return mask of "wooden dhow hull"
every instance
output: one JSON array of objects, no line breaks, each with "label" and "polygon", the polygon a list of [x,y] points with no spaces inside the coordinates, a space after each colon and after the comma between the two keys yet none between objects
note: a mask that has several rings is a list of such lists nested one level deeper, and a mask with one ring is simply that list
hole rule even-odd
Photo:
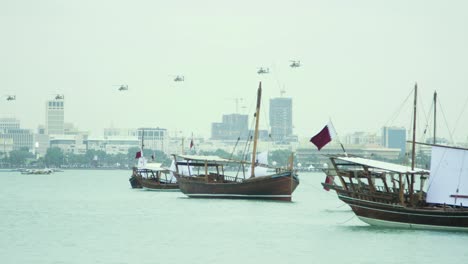
[{"label": "wooden dhow hull", "polygon": [[249,179],[228,182],[223,180],[217,181],[213,180],[207,181],[205,177],[189,177],[176,174],[178,181],[180,190],[187,196],[195,198],[218,198],[241,199],[255,199],[272,200],[291,201],[292,193],[299,184],[299,180],[295,174],[292,178],[292,172],[284,172],[284,173],[266,176],[261,176]]},{"label": "wooden dhow hull", "polygon": [[167,183],[155,181],[154,179],[147,179],[141,178],[143,179],[139,179],[141,185],[143,189],[159,191],[179,191],[179,184],[177,183]]},{"label": "wooden dhow hull", "polygon": [[468,231],[468,208],[435,206],[414,207],[383,203],[351,197],[338,192],[339,199],[348,204],[359,219],[368,224],[376,226],[422,229],[447,230],[459,230]]},{"label": "wooden dhow hull", "polygon": [[141,189],[142,187],[142,186],[138,178],[141,178],[141,176],[137,176],[133,175],[129,178],[129,181],[131,185],[131,187],[135,189],[138,188],[136,189]]}]

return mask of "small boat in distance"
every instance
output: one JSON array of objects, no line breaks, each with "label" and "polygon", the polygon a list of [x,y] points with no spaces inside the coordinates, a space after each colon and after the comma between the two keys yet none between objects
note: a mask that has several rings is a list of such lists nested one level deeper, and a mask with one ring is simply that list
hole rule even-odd
[{"label": "small boat in distance", "polygon": [[21,174],[50,174],[54,172],[54,170],[53,169],[45,168],[43,169],[27,169],[21,170]]},{"label": "small boat in distance", "polygon": [[132,188],[144,189],[151,190],[167,190],[165,191],[174,190],[178,190],[179,188],[177,181],[170,169],[162,167],[162,164],[154,162],[154,153],[152,156],[153,162],[148,162],[144,155],[144,137],[145,133],[143,129],[141,136],[141,144],[140,151],[136,152],[135,159],[138,159],[137,165],[132,169],[132,174],[129,180]]},{"label": "small boat in distance", "polygon": [[167,168],[161,167],[161,163],[147,163],[144,168],[140,168],[134,167],[132,175],[129,180],[132,188],[141,188],[149,190],[170,191],[178,191],[179,187],[175,177],[172,176],[171,171]]},{"label": "small boat in distance", "polygon": [[[241,160],[227,159],[216,156],[184,155],[174,155],[175,165],[175,170],[174,174],[178,181],[180,189],[183,193],[189,197],[200,198],[230,198],[261,199],[291,201],[293,193],[299,183],[299,179],[296,172],[293,168],[292,155],[287,168],[275,168],[271,171],[262,168],[268,168],[269,166],[265,164],[258,164],[256,149],[258,136],[258,127],[261,97],[261,81],[257,93],[257,106],[255,115],[256,119],[253,141],[252,161],[249,162]],[[265,175],[260,175],[259,170],[262,169]]]}]

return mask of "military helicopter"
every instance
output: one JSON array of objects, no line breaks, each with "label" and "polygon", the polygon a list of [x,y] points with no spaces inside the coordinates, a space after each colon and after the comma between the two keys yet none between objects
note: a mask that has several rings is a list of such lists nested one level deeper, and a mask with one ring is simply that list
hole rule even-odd
[{"label": "military helicopter", "polygon": [[8,101],[16,100],[16,95],[7,95],[6,98],[7,102]]},{"label": "military helicopter", "polygon": [[257,74],[265,74],[269,73],[269,68],[266,68],[260,67],[257,72]]},{"label": "military helicopter", "polygon": [[55,96],[55,100],[63,100],[64,99],[64,95],[63,94],[61,95],[62,94],[58,94]]},{"label": "military helicopter", "polygon": [[177,75],[176,77],[175,75],[174,82],[179,82],[184,81],[184,76],[182,75]]},{"label": "military helicopter", "polygon": [[124,91],[128,90],[128,85],[119,85],[121,86],[117,89],[120,91]]},{"label": "military helicopter", "polygon": [[301,66],[300,61],[292,60],[291,61],[290,67],[292,68],[296,68]]}]

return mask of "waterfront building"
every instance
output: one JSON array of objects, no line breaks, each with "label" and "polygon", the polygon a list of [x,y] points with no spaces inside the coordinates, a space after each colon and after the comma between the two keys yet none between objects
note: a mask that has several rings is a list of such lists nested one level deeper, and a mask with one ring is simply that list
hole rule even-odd
[{"label": "waterfront building", "polygon": [[271,129],[271,135],[272,139],[276,142],[284,142],[297,141],[297,137],[293,136],[292,110],[292,98],[287,98],[282,97],[270,99],[269,117]]},{"label": "waterfront building", "polygon": [[140,142],[136,136],[107,136],[103,138],[90,137],[87,141],[88,149],[91,150],[103,151],[107,154],[113,155],[118,154],[127,154],[130,148],[140,147]]},{"label": "waterfront building", "polygon": [[406,129],[403,127],[383,127],[382,130],[382,135],[381,139],[382,141],[381,145],[384,147],[389,148],[395,148],[400,149],[400,155],[402,158],[405,154],[406,150]]},{"label": "waterfront building", "polygon": [[[155,127],[145,127],[141,128],[134,129],[122,128],[104,128],[104,140],[116,140],[115,144],[114,144],[110,144],[114,146],[114,149],[109,149],[107,146],[107,150],[111,152],[120,152],[124,149],[131,146],[135,146],[133,142],[135,138],[139,142],[136,146],[141,147],[142,140],[144,145],[144,149],[149,149],[162,151],[167,153],[168,147],[168,134],[167,129],[163,128]],[[123,148],[119,151],[116,145],[115,145],[121,138],[124,144]]]},{"label": "waterfront building", "polygon": [[122,137],[132,136],[136,137],[136,129],[122,128],[104,128],[104,137]]},{"label": "waterfront building", "polygon": [[66,135],[62,134],[60,135],[49,135],[50,137],[50,147],[57,147],[61,149],[64,153],[82,154],[86,154],[87,149],[87,138],[88,136],[84,134],[72,135]]},{"label": "waterfront building", "polygon": [[8,153],[12,151],[14,143],[13,142],[13,138],[9,137],[7,137],[3,134],[0,134],[0,152],[2,153],[1,158],[3,158],[8,157]]},{"label": "waterfront building", "polygon": [[50,135],[54,134],[56,135],[60,135],[64,134],[64,101],[63,99],[59,99],[57,100],[52,100],[46,101],[46,133]]},{"label": "waterfront building", "polygon": [[2,138],[4,143],[9,142],[11,139],[12,145],[11,150],[15,150],[26,149],[29,151],[31,151],[33,147],[33,134],[31,130],[27,129],[21,129],[19,120],[15,118],[0,118],[0,138]]},{"label": "waterfront building", "polygon": [[139,141],[144,143],[144,149],[160,150],[161,151],[166,152],[167,148],[167,140],[168,142],[167,133],[167,129],[157,127],[155,128],[147,127],[145,128],[139,128],[136,130],[136,134]]},{"label": "waterfront building", "polygon": [[355,132],[346,135],[343,143],[347,145],[381,145],[381,139],[376,133],[360,132]]},{"label": "waterfront building", "polygon": [[249,130],[248,123],[248,115],[242,114],[230,114],[222,116],[222,123],[212,123],[211,136],[211,140],[237,140],[239,137],[244,139],[248,137]]},{"label": "waterfront building", "polygon": [[[331,142],[319,151],[318,151],[316,147],[307,140],[307,142],[301,142],[299,146],[296,150],[296,156],[295,163],[302,163],[302,167],[307,167],[311,165],[317,168],[321,168],[329,160],[326,154],[344,154],[342,147],[338,142]],[[388,148],[377,145],[358,145],[346,144],[345,149],[347,154],[355,155],[366,158],[388,161],[393,161],[398,159],[400,155],[400,148]]]}]

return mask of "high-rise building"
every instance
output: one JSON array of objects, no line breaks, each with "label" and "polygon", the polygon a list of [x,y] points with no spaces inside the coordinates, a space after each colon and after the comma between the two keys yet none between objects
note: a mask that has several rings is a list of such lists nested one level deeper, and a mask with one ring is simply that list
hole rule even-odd
[{"label": "high-rise building", "polygon": [[0,118],[0,129],[19,129],[20,127],[20,122],[18,119],[14,118],[4,117],[6,118]]},{"label": "high-rise building", "polygon": [[144,149],[160,150],[164,152],[167,148],[167,129],[156,127],[158,128],[138,128],[136,132],[137,134],[138,140],[144,144]]},{"label": "high-rise building", "polygon": [[59,99],[57,100],[51,100],[46,102],[46,133],[50,135],[54,134],[59,135],[63,135],[64,133],[64,101],[63,99]]},{"label": "high-rise building", "polygon": [[247,138],[249,130],[248,127],[248,115],[238,114],[230,114],[228,115],[223,115],[221,123],[212,123],[211,135],[211,139],[218,140],[237,140],[239,137],[245,139]]},{"label": "high-rise building", "polygon": [[382,146],[386,147],[387,148],[397,148],[401,150],[400,155],[404,157],[406,150],[406,129],[403,127],[383,127],[382,130]]},{"label": "high-rise building", "polygon": [[19,150],[25,147],[27,150],[31,150],[33,146],[33,134],[31,130],[27,129],[20,129],[20,121],[15,118],[0,118],[0,138],[2,138],[4,143],[10,139],[12,143],[12,150]]},{"label": "high-rise building", "polygon": [[292,98],[287,98],[282,97],[270,99],[269,117],[271,129],[271,136],[274,141],[279,142],[290,141],[294,138],[292,132],[293,134],[292,115]]}]

